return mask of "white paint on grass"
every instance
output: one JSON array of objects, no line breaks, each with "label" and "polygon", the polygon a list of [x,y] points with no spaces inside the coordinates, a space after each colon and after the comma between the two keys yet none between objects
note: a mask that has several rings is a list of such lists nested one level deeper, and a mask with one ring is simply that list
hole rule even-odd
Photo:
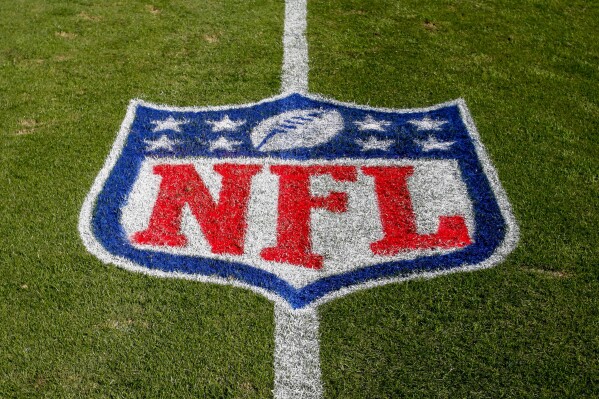
[{"label": "white paint on grass", "polygon": [[264,120],[251,130],[250,136],[254,147],[261,151],[277,151],[295,148],[310,148],[328,142],[342,130],[345,124],[341,115],[337,110],[305,109],[284,112]]},{"label": "white paint on grass", "polygon": [[307,0],[286,0],[285,5],[285,15],[283,45],[284,51],[283,55],[282,78],[282,85],[281,89],[282,93],[289,93],[293,92],[304,93],[308,92],[308,74],[309,70],[308,57],[308,45],[306,37],[307,15]]},{"label": "white paint on grass", "polygon": [[449,150],[451,146],[455,143],[454,141],[444,142],[440,141],[435,137],[430,134],[426,140],[413,140],[420,145],[423,151],[427,152],[433,150]]},{"label": "white paint on grass", "polygon": [[189,123],[187,120],[176,120],[171,116],[164,120],[154,120],[150,122],[155,126],[152,130],[154,132],[169,130],[175,131],[177,132],[181,132],[181,125]]},{"label": "white paint on grass", "polygon": [[243,143],[240,141],[231,140],[221,136],[217,139],[210,142],[209,145],[209,151],[213,152],[217,150],[234,151],[236,147]]},{"label": "white paint on grass", "polygon": [[388,151],[390,146],[396,142],[394,140],[390,140],[380,139],[374,136],[369,136],[367,140],[359,139],[354,141],[362,148],[362,151],[374,151],[372,150]]},{"label": "white paint on grass", "polygon": [[379,120],[374,119],[371,115],[367,115],[363,121],[354,121],[353,123],[357,126],[360,131],[378,131],[385,132],[387,128],[391,125],[391,121]]},{"label": "white paint on grass", "polygon": [[432,120],[429,116],[425,116],[423,119],[419,120],[418,119],[414,120],[410,120],[409,123],[410,123],[417,127],[418,131],[424,130],[425,131],[429,131],[433,130],[436,131],[441,130],[441,126],[445,125],[448,121],[438,120]]},{"label": "white paint on grass", "polygon": [[274,385],[274,399],[314,399],[321,398],[323,392],[321,379],[320,356],[319,321],[317,310],[311,308],[303,310],[293,310],[275,303],[275,342],[274,365],[275,378]]},{"label": "white paint on grass", "polygon": [[153,151],[157,150],[162,149],[169,151],[173,151],[175,146],[181,143],[177,140],[173,140],[169,139],[167,135],[162,135],[159,139],[153,140],[143,140],[146,145],[146,151]]},{"label": "white paint on grass", "polygon": [[230,119],[228,115],[225,115],[220,121],[214,120],[207,120],[206,123],[212,125],[212,132],[229,131],[235,131],[241,126],[247,122],[244,120],[238,120],[234,121]]}]

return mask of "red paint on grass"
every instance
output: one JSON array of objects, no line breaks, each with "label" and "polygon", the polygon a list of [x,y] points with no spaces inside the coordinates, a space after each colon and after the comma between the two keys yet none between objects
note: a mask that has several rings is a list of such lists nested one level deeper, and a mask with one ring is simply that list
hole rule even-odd
[{"label": "red paint on grass", "polygon": [[261,250],[261,257],[268,261],[282,262],[314,269],[321,269],[323,264],[323,257],[312,252],[310,218],[311,210],[316,208],[325,209],[331,212],[339,213],[347,211],[348,193],[332,192],[325,196],[312,196],[310,188],[310,180],[312,176],[323,175],[330,175],[335,181],[350,182],[356,181],[357,177],[356,167],[350,166],[311,166],[277,165],[270,168],[271,172],[279,176],[279,187],[277,237],[277,246]]},{"label": "red paint on grass", "polygon": [[374,178],[384,236],[381,240],[371,244],[371,249],[374,254],[390,256],[406,250],[415,249],[449,248],[466,246],[471,242],[463,216],[440,216],[439,221],[439,228],[436,234],[421,235],[417,233],[414,210],[408,188],[407,179],[413,174],[414,168],[410,166],[390,166],[388,167],[361,167],[364,173]]},{"label": "red paint on grass", "polygon": [[[213,199],[206,185],[192,164],[172,165],[165,164],[154,166],[153,171],[162,178],[158,195],[147,229],[134,234],[131,239],[134,243],[157,246],[183,247],[187,245],[187,237],[181,233],[182,212],[185,205],[189,206],[214,254],[244,255],[244,241],[247,228],[247,212],[252,178],[262,170],[262,165],[224,164],[214,165],[213,169],[222,176],[222,187],[217,202]],[[269,171],[279,177],[277,241],[275,246],[262,249],[260,255],[264,260],[289,264],[317,270],[323,267],[323,256],[313,252],[311,238],[311,210],[322,209],[335,213],[342,213],[348,211],[348,194],[344,192],[331,192],[324,196],[314,196],[311,192],[311,179],[315,176],[328,175],[334,180],[340,182],[356,182],[358,169],[354,166],[316,165],[272,165]],[[407,181],[414,171],[413,166],[363,166],[360,171],[373,178],[384,238],[369,245],[373,254],[383,256],[393,256],[403,251],[422,249],[443,249],[463,247],[472,243],[463,216],[440,216],[438,231],[432,234],[418,234],[415,215]]]},{"label": "red paint on grass", "polygon": [[214,166],[214,170],[222,176],[222,185],[219,201],[215,202],[193,165],[158,165],[153,168],[154,173],[162,177],[158,197],[151,216],[148,229],[135,233],[132,238],[133,242],[146,245],[180,247],[187,245],[187,237],[180,233],[183,207],[188,204],[212,249],[212,253],[239,255],[244,254],[244,241],[247,224],[246,214],[249,197],[251,179],[263,168],[259,165],[219,164]]}]

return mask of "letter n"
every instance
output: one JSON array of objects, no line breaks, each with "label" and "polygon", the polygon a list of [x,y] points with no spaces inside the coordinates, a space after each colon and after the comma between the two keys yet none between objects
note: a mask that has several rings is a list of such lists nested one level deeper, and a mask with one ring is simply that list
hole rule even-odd
[{"label": "letter n", "polygon": [[239,255],[244,253],[244,241],[247,224],[246,215],[249,198],[251,178],[263,168],[258,165],[219,164],[214,166],[214,170],[222,176],[222,186],[218,201],[214,201],[206,186],[192,164],[172,165],[165,164],[154,166],[153,171],[162,178],[157,199],[147,229],[136,233],[132,237],[133,242],[146,245],[180,247],[187,245],[187,237],[180,232],[183,207],[187,204],[211,247],[213,253]]}]

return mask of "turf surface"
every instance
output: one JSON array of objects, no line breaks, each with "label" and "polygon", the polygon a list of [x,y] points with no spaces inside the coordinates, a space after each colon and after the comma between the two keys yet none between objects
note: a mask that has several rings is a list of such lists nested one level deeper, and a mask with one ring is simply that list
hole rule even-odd
[{"label": "turf surface", "polygon": [[[459,97],[465,98],[513,206],[522,233],[519,247],[504,263],[491,270],[386,286],[354,294],[321,306],[322,367],[326,398],[463,397],[479,398],[526,397],[599,397],[599,210],[599,42],[599,3],[586,1],[309,1],[310,90],[343,101],[397,108],[429,105]],[[84,250],[76,229],[80,206],[107,154],[131,97],[174,105],[214,105],[255,101],[279,92],[283,1],[77,1],[6,1],[0,13],[0,363],[0,397],[149,397],[268,398],[273,385],[273,310],[270,302],[246,290],[136,275],[103,264]]]}]

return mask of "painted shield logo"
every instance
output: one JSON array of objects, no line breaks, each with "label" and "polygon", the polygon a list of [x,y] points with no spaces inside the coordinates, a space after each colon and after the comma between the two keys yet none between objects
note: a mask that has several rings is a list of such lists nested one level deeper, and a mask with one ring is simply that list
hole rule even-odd
[{"label": "painted shield logo", "polygon": [[302,94],[289,94],[246,105],[198,108],[170,108],[133,100],[108,158],[83,206],[79,228],[86,247],[102,260],[132,270],[165,277],[176,277],[248,287],[275,300],[283,299],[293,308],[312,306],[354,290],[400,280],[489,267],[506,257],[516,243],[517,230],[508,202],[464,104],[459,100],[424,109],[401,110],[364,107]]}]

